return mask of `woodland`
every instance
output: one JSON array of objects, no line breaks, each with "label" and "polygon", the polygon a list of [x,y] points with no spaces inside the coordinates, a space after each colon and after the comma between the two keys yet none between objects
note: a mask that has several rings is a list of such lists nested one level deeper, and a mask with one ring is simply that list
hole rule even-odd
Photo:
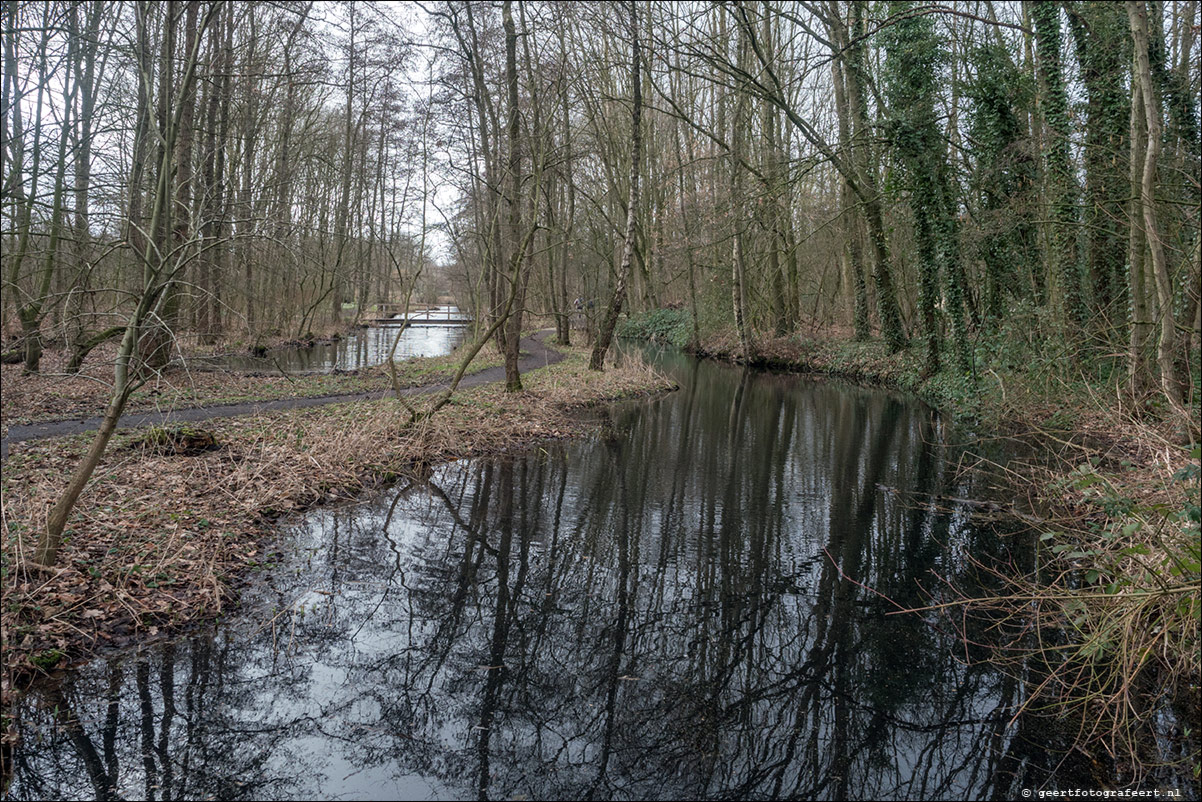
[{"label": "woodland", "polygon": [[[1065,513],[1045,534],[1067,563],[1059,579],[1097,593],[1090,614],[1068,615],[1091,654],[1111,653],[1117,673],[1073,674],[1086,699],[1127,700],[1149,665],[1197,699],[1199,594],[1197,471],[1202,377],[1202,168],[1198,4],[1189,0],[870,2],[768,0],[583,2],[436,0],[416,3],[236,0],[4,0],[0,228],[4,383],[72,376],[95,365],[105,392],[103,423],[86,453],[63,474],[29,569],[53,571],[66,526],[135,391],[197,350],[238,350],[350,331],[385,305],[454,302],[476,321],[468,362],[482,350],[504,360],[507,390],[522,391],[519,339],[532,327],[553,327],[558,344],[586,344],[599,371],[616,336],[643,337],[745,364],[804,368],[894,384],[979,423],[1038,426],[1061,454],[1058,491],[1036,490]],[[1133,702],[1116,728],[1151,719]],[[1154,589],[1130,605],[1132,587]]]},{"label": "woodland", "polygon": [[295,336],[360,317],[373,304],[401,298],[406,289],[453,295],[486,325],[506,316],[516,331],[526,310],[552,317],[565,341],[574,299],[635,313],[665,307],[689,311],[692,344],[728,329],[749,357],[764,337],[819,330],[921,351],[924,375],[973,373],[982,359],[1071,359],[1139,403],[1161,405],[1185,425],[1196,402],[1199,306],[1197,9],[1190,3],[735,4],[520,4],[8,3],[4,4],[4,356],[37,373],[46,340],[69,351],[68,372],[99,344],[132,333],[131,359],[161,368],[179,340]]}]

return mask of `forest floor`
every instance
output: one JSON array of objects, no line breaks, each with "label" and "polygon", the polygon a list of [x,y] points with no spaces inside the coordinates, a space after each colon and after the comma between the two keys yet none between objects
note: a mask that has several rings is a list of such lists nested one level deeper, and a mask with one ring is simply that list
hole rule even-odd
[{"label": "forest floor", "polygon": [[668,391],[673,384],[638,360],[628,359],[602,373],[587,370],[588,352],[579,348],[548,349],[529,340],[523,393],[509,394],[494,380],[501,371],[494,367],[473,374],[447,406],[431,418],[410,426],[408,412],[395,397],[209,419],[203,433],[213,439],[197,449],[176,449],[144,430],[119,430],[75,509],[55,571],[33,570],[26,561],[53,501],[92,440],[87,432],[15,444],[2,466],[2,625],[3,693],[8,696],[19,679],[69,665],[105,649],[164,636],[196,621],[213,619],[235,599],[239,577],[273,562],[264,546],[275,518],[320,504],[349,498],[445,461],[506,451],[542,440],[580,436],[595,430],[596,422],[579,411],[607,402]]}]

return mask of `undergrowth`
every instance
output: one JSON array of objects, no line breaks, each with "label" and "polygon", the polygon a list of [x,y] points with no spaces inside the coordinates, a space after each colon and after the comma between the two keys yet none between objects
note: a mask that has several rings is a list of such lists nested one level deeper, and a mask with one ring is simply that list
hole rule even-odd
[{"label": "undergrowth", "polygon": [[1110,766],[1115,780],[1126,785],[1172,785],[1189,776],[1196,782],[1202,772],[1199,744],[1200,631],[1202,562],[1199,522],[1199,450],[1195,447],[1187,464],[1152,481],[1137,465],[1107,465],[1090,458],[1071,469],[1045,471],[1042,487],[1028,475],[1015,478],[1035,491],[1047,508],[1036,550],[1036,568],[1032,574],[999,576],[1006,591],[996,597],[964,599],[965,616],[985,619],[998,638],[990,662],[1020,679],[1028,688],[1023,708],[1076,723],[1076,749]]},{"label": "undergrowth", "polygon": [[671,345],[681,348],[688,347],[692,332],[692,318],[689,312],[683,309],[663,308],[636,314],[622,321],[617,330],[618,337]]}]

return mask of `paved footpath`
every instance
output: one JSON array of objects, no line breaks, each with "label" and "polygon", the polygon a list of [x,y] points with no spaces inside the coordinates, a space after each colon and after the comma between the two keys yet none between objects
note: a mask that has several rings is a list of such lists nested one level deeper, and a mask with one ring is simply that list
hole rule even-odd
[{"label": "paved footpath", "polygon": [[[269,411],[312,407],[332,404],[381,399],[393,395],[391,389],[350,394],[289,398],[199,407],[165,411],[124,414],[119,420],[118,429],[179,422],[196,422],[218,418],[260,414]],[[8,456],[10,444],[36,439],[81,433],[99,429],[102,417],[33,423],[29,425],[13,424],[0,442],[0,460]],[[561,353],[546,346],[543,341],[550,332],[544,331],[520,342],[524,356],[519,362],[519,371],[525,372],[559,362],[564,357]],[[505,379],[504,366],[494,366],[464,376],[459,385],[460,390]],[[408,396],[430,394],[447,388],[450,383],[437,383],[402,389],[401,395]]]}]

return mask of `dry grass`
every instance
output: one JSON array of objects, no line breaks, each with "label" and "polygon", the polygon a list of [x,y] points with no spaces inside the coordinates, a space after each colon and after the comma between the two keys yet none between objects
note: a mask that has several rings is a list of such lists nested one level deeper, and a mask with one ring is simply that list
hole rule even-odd
[{"label": "dry grass", "polygon": [[1135,786],[1166,778],[1199,777],[1199,591],[1197,568],[1197,533],[1178,526],[1168,530],[1162,517],[1148,529],[1099,541],[1096,531],[1087,540],[1064,531],[1046,539],[1038,549],[1038,571],[1031,576],[993,569],[1002,591],[991,598],[962,598],[950,622],[973,628],[992,665],[1010,673],[1027,691],[1019,712],[1034,711],[1075,725],[1075,747],[1124,783]]},{"label": "dry grass", "polygon": [[526,392],[508,395],[496,383],[462,392],[434,418],[410,426],[404,409],[394,400],[355,403],[211,421],[208,427],[223,447],[193,456],[164,455],[138,445],[136,432],[116,436],[69,523],[67,540],[54,575],[29,571],[26,560],[49,509],[89,442],[87,435],[17,444],[3,466],[3,649],[5,692],[14,678],[51,664],[73,662],[103,648],[158,634],[218,613],[233,595],[232,582],[245,571],[271,560],[263,551],[264,523],[279,515],[355,495],[426,465],[520,447],[539,440],[582,435],[591,429],[573,409],[670,389],[669,381],[636,361],[602,373],[588,372],[582,352],[575,349],[560,363],[525,375]]},{"label": "dry grass", "polygon": [[[1077,450],[1074,470],[1047,473],[1039,496],[1050,512],[1038,552],[1040,574],[1010,581],[1023,606],[1010,609],[1006,615],[1030,621],[1031,639],[1015,654],[1027,664],[1042,665],[1046,673],[1030,697],[1031,705],[1048,707],[1060,715],[1071,713],[1081,727],[1077,742],[1110,760],[1119,774],[1137,782],[1169,763],[1178,776],[1199,775],[1199,684],[1202,680],[1200,626],[1202,596],[1196,463],[1192,472],[1177,448],[1157,449],[1153,438],[1135,439],[1130,435],[1112,441],[1102,454]],[[1184,727],[1169,732],[1164,723],[1175,717]]]}]

